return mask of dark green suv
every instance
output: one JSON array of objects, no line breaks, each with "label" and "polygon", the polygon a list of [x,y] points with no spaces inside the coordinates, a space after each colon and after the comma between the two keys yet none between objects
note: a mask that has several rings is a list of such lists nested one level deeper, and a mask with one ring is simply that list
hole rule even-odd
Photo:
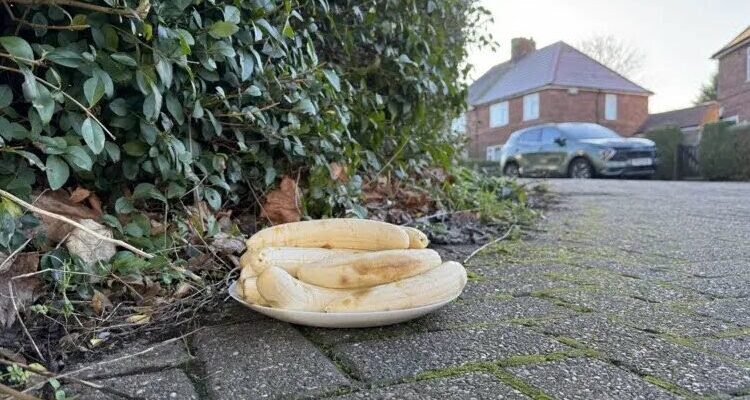
[{"label": "dark green suv", "polygon": [[657,162],[655,144],[651,140],[639,138],[624,138],[608,128],[592,123],[560,123],[535,126],[514,132],[501,150],[501,162],[503,173],[507,176],[567,176],[573,178],[591,178],[597,176],[612,176],[649,177],[654,174]]}]

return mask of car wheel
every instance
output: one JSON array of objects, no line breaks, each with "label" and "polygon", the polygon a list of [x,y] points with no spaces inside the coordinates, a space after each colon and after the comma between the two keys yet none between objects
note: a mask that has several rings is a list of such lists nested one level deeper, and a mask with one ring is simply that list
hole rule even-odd
[{"label": "car wheel", "polygon": [[520,173],[518,165],[515,163],[509,163],[504,167],[503,172],[504,176],[515,178],[520,177]]},{"label": "car wheel", "polygon": [[594,171],[592,166],[590,162],[583,158],[575,158],[569,166],[568,173],[569,177],[575,179],[591,179],[594,175]]}]

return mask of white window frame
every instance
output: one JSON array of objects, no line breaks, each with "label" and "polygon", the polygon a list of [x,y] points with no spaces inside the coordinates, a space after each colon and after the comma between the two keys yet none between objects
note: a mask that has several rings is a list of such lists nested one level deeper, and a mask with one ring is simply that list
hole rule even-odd
[{"label": "white window frame", "polygon": [[750,47],[747,48],[746,61],[746,81],[749,82],[750,82]]},{"label": "white window frame", "polygon": [[539,118],[540,110],[540,97],[538,92],[536,93],[528,94],[523,97],[523,120],[526,121],[534,120]]},{"label": "white window frame", "polygon": [[618,99],[616,94],[605,94],[605,119],[610,121],[617,120],[618,114]]},{"label": "white window frame", "polygon": [[489,111],[489,123],[491,128],[499,127],[507,125],[509,122],[509,105],[508,101],[496,103],[491,105]]}]

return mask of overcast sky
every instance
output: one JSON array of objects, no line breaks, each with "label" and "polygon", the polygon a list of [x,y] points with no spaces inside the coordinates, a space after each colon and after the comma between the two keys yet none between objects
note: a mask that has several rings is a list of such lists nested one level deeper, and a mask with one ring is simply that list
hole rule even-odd
[{"label": "overcast sky", "polygon": [[473,78],[478,77],[492,66],[509,58],[511,37],[532,37],[537,43],[537,49],[561,40],[575,46],[581,40],[596,34],[610,34],[640,49],[645,55],[644,67],[640,78],[635,81],[655,93],[650,100],[650,112],[657,112],[690,106],[702,83],[708,80],[716,65],[709,57],[732,39],[750,24],[750,0],[486,0],[481,0],[494,16],[494,24],[487,27],[501,47],[495,53],[474,49],[470,52],[469,61],[474,65]]}]

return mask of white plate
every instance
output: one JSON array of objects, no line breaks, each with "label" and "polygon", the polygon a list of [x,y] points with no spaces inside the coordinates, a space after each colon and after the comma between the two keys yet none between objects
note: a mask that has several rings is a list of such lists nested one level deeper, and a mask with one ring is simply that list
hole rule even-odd
[{"label": "white plate", "polygon": [[255,311],[275,319],[295,324],[308,326],[328,328],[357,328],[374,327],[395,324],[423,316],[436,310],[455,300],[459,296],[441,302],[410,309],[375,312],[351,313],[333,313],[298,311],[273,308],[261,306],[245,302],[236,291],[236,281],[229,286],[229,295],[239,302]]},{"label": "white plate", "polygon": [[630,164],[633,166],[648,166],[652,165],[653,162],[651,158],[636,158],[630,160]]}]

